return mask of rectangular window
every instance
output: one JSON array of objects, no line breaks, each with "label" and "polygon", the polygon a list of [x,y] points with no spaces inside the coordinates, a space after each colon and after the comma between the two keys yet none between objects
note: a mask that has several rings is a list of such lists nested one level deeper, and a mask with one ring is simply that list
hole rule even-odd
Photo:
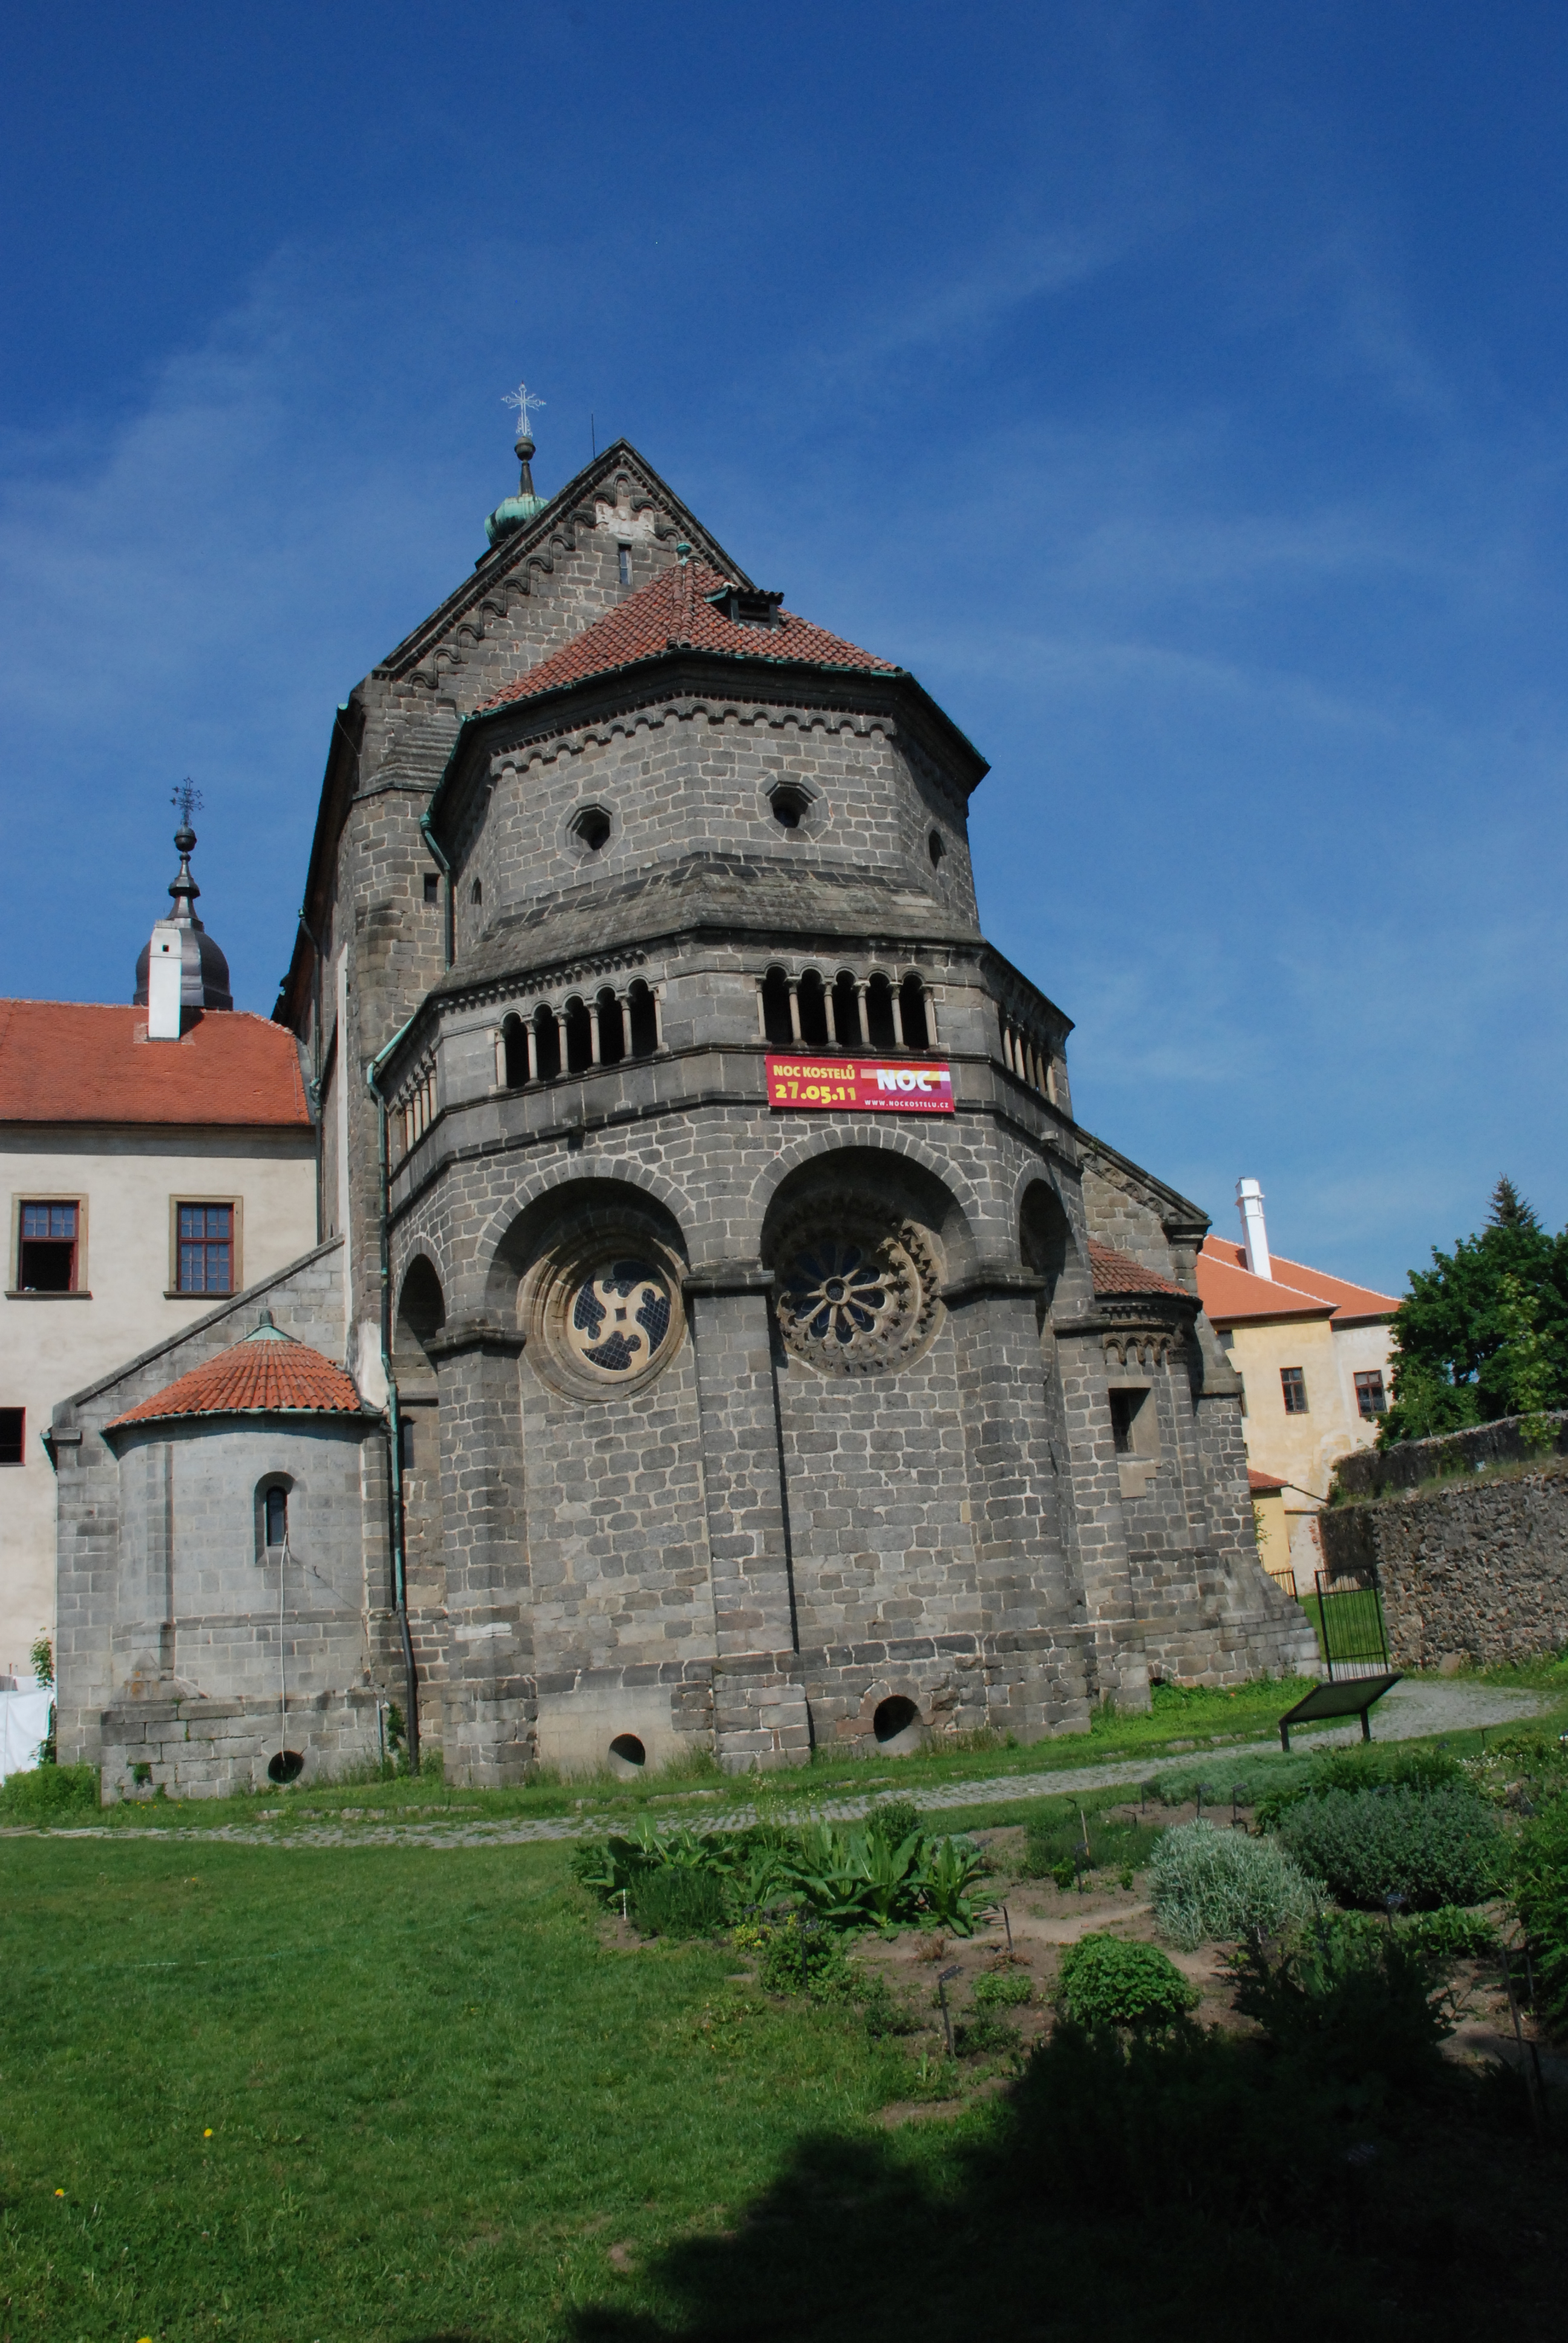
[{"label": "rectangular window", "polygon": [[1375,1418],[1387,1411],[1387,1400],[1382,1371],[1355,1372],[1354,1383],[1360,1415],[1366,1419]]},{"label": "rectangular window", "polygon": [[1108,1395],[1112,1430],[1114,1452],[1120,1456],[1134,1453],[1136,1420],[1147,1396],[1144,1391],[1111,1390]]},{"label": "rectangular window", "polygon": [[226,1204],[180,1203],[177,1208],[176,1291],[181,1293],[226,1294],[233,1290],[233,1208]]},{"label": "rectangular window", "polygon": [[78,1207],[75,1202],[24,1202],[21,1208],[18,1276],[19,1290],[35,1292],[64,1292],[77,1290]]},{"label": "rectangular window", "polygon": [[1281,1375],[1284,1409],[1287,1413],[1298,1414],[1309,1412],[1303,1369],[1298,1367],[1285,1367],[1281,1370]]},{"label": "rectangular window", "polygon": [[618,581],[621,586],[628,588],[632,582],[631,550],[629,544],[621,543],[618,548]]},{"label": "rectangular window", "polygon": [[431,872],[424,874],[423,886],[423,900],[427,906],[437,906],[439,902],[440,886],[438,874]]},{"label": "rectangular window", "polygon": [[25,1461],[25,1410],[20,1408],[0,1408],[0,1465],[21,1465]]}]

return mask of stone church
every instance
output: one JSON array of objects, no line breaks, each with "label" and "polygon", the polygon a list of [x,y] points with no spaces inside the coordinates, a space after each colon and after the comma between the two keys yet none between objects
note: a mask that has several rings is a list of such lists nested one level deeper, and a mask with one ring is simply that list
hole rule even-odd
[{"label": "stone church", "polygon": [[1097,1702],[1145,1707],[1151,1680],[1224,1684],[1316,1664],[1312,1633],[1258,1564],[1236,1381],[1200,1307],[1193,1270],[1207,1216],[1074,1121],[1063,1011],[983,938],[967,823],[986,761],[906,669],[817,627],[749,577],[628,442],[618,442],[550,499],[534,493],[526,434],[518,493],[498,507],[474,572],[353,691],[334,718],[296,950],[275,1014],[297,1038],[318,1127],[319,1243],[301,1261],[58,1409],[60,1754],[102,1764],[106,1797],[150,1782],[196,1792],[376,1754],[392,1715],[464,1782],[515,1782],[534,1764],[640,1768],[700,1747],[730,1769],[806,1763],[814,1747],[892,1753],[985,1727],[1025,1739],[1085,1729]]}]

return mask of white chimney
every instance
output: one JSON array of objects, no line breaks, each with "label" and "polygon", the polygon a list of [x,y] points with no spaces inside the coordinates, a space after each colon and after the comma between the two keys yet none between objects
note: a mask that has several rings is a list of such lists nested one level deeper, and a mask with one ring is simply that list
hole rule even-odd
[{"label": "white chimney", "polygon": [[183,928],[174,921],[159,921],[152,931],[147,974],[148,1040],[179,1040],[181,1032],[181,999],[183,980]]},{"label": "white chimney", "polygon": [[1271,1281],[1271,1268],[1263,1209],[1263,1193],[1256,1179],[1244,1178],[1238,1182],[1237,1197],[1242,1225],[1243,1244],[1248,1268],[1253,1274]]}]

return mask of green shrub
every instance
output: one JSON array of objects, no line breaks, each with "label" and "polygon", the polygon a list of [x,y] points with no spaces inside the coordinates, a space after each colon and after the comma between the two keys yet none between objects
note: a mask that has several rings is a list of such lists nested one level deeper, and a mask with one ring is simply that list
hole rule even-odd
[{"label": "green shrub", "polygon": [[1171,2024],[1196,2006],[1201,1996],[1164,1953],[1151,1945],[1125,1941],[1105,1933],[1088,1934],[1063,1954],[1057,1988],[1058,2005],[1071,2021],[1090,2031],[1107,2025],[1141,2029]]},{"label": "green shrub", "polygon": [[710,1870],[668,1865],[642,1873],[629,1888],[628,1901],[630,1916],[644,1933],[682,1938],[712,1935],[726,1924],[726,1901],[722,1881]]},{"label": "green shrub", "polygon": [[976,2006],[995,2008],[1021,2006],[1029,2002],[1032,1996],[1032,1983],[1028,1976],[1010,1971],[987,1972],[975,1981],[972,1997]]},{"label": "green shrub", "polygon": [[1254,1818],[1260,1829],[1270,1829],[1301,1802],[1332,1793],[1402,1787],[1422,1793],[1463,1785],[1467,1778],[1461,1762],[1441,1749],[1397,1745],[1362,1744],[1314,1754],[1305,1775],[1297,1775],[1284,1785],[1268,1789],[1257,1799]]},{"label": "green shrub", "polygon": [[1377,1909],[1396,1894],[1414,1912],[1476,1903],[1491,1892],[1497,1882],[1502,1849],[1500,1826],[1495,1813],[1468,1784],[1447,1784],[1425,1789],[1408,1785],[1356,1790],[1333,1788],[1289,1806],[1277,1825],[1281,1843],[1303,1869],[1322,1879],[1338,1901],[1364,1909]]},{"label": "green shrub", "polygon": [[1432,1962],[1442,1962],[1468,1958],[1486,1958],[1499,1950],[1495,1926],[1481,1913],[1453,1906],[1443,1906],[1414,1916],[1398,1930]]},{"label": "green shrub", "polygon": [[808,1995],[820,2001],[843,1996],[850,1992],[853,1975],[839,1938],[808,1912],[791,1911],[776,1918],[743,1921],[733,1932],[737,1948],[758,1957],[759,1981],[766,1991],[782,1995]]},{"label": "green shrub", "polygon": [[94,1814],[99,1806],[99,1778],[97,1769],[86,1765],[47,1765],[9,1775],[0,1786],[0,1815],[15,1823],[52,1822]]},{"label": "green shrub", "polygon": [[896,1848],[910,1836],[920,1838],[925,1835],[923,1818],[918,1807],[908,1798],[879,1799],[870,1805],[864,1818],[864,1826],[868,1835],[879,1839],[886,1845]]},{"label": "green shrub", "polygon": [[954,2027],[954,2048],[959,2056],[1003,2054],[1020,2047],[1021,2038],[1019,2029],[1000,2017],[983,2013],[957,2022]]},{"label": "green shrub", "polygon": [[1437,2077],[1441,2041],[1452,2030],[1452,2015],[1438,1982],[1439,1964],[1408,1935],[1386,1927],[1355,1930],[1319,1924],[1272,1962],[1255,1943],[1239,1958],[1236,2007],[1257,2021],[1280,2048],[1348,2083],[1361,2085],[1375,2075],[1405,2090]]},{"label": "green shrub", "polygon": [[1165,1832],[1151,1861],[1150,1875],[1154,1914],[1162,1930],[1180,1948],[1191,1950],[1207,1939],[1233,1940],[1309,1919],[1317,1908],[1318,1892],[1290,1855],[1278,1842],[1197,1821]]},{"label": "green shrub", "polygon": [[1092,1815],[1081,1818],[1074,1808],[1040,1815],[1031,1821],[1027,1830],[1023,1867],[1026,1876],[1054,1878],[1059,1885],[1070,1885],[1075,1873],[1075,1859],[1087,1836],[1087,1867],[1096,1869],[1137,1870],[1147,1864],[1163,1827]]},{"label": "green shrub", "polygon": [[1568,1797],[1558,1797],[1525,1825],[1513,1861],[1513,1882],[1518,1912],[1531,1947],[1535,1974],[1538,2006],[1555,2035],[1568,2034]]}]

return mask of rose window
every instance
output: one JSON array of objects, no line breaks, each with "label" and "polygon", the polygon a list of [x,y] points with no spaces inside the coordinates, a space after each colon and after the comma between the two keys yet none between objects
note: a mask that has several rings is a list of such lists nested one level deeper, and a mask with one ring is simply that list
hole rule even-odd
[{"label": "rose window", "polygon": [[827,1373],[861,1374],[896,1368],[922,1351],[934,1327],[940,1306],[940,1280],[924,1234],[910,1222],[890,1226],[848,1199],[828,1198],[795,1216],[779,1233],[775,1310],[787,1347]]},{"label": "rose window", "polygon": [[800,1252],[786,1275],[784,1284],[797,1324],[807,1340],[849,1345],[859,1335],[872,1335],[890,1304],[890,1281],[881,1265],[869,1258],[861,1247],[847,1241],[829,1241]]},{"label": "rose window", "polygon": [[571,1356],[603,1377],[628,1377],[652,1363],[668,1336],[672,1315],[670,1296],[663,1276],[645,1262],[633,1259],[602,1262],[577,1283],[566,1312],[565,1339]]}]

